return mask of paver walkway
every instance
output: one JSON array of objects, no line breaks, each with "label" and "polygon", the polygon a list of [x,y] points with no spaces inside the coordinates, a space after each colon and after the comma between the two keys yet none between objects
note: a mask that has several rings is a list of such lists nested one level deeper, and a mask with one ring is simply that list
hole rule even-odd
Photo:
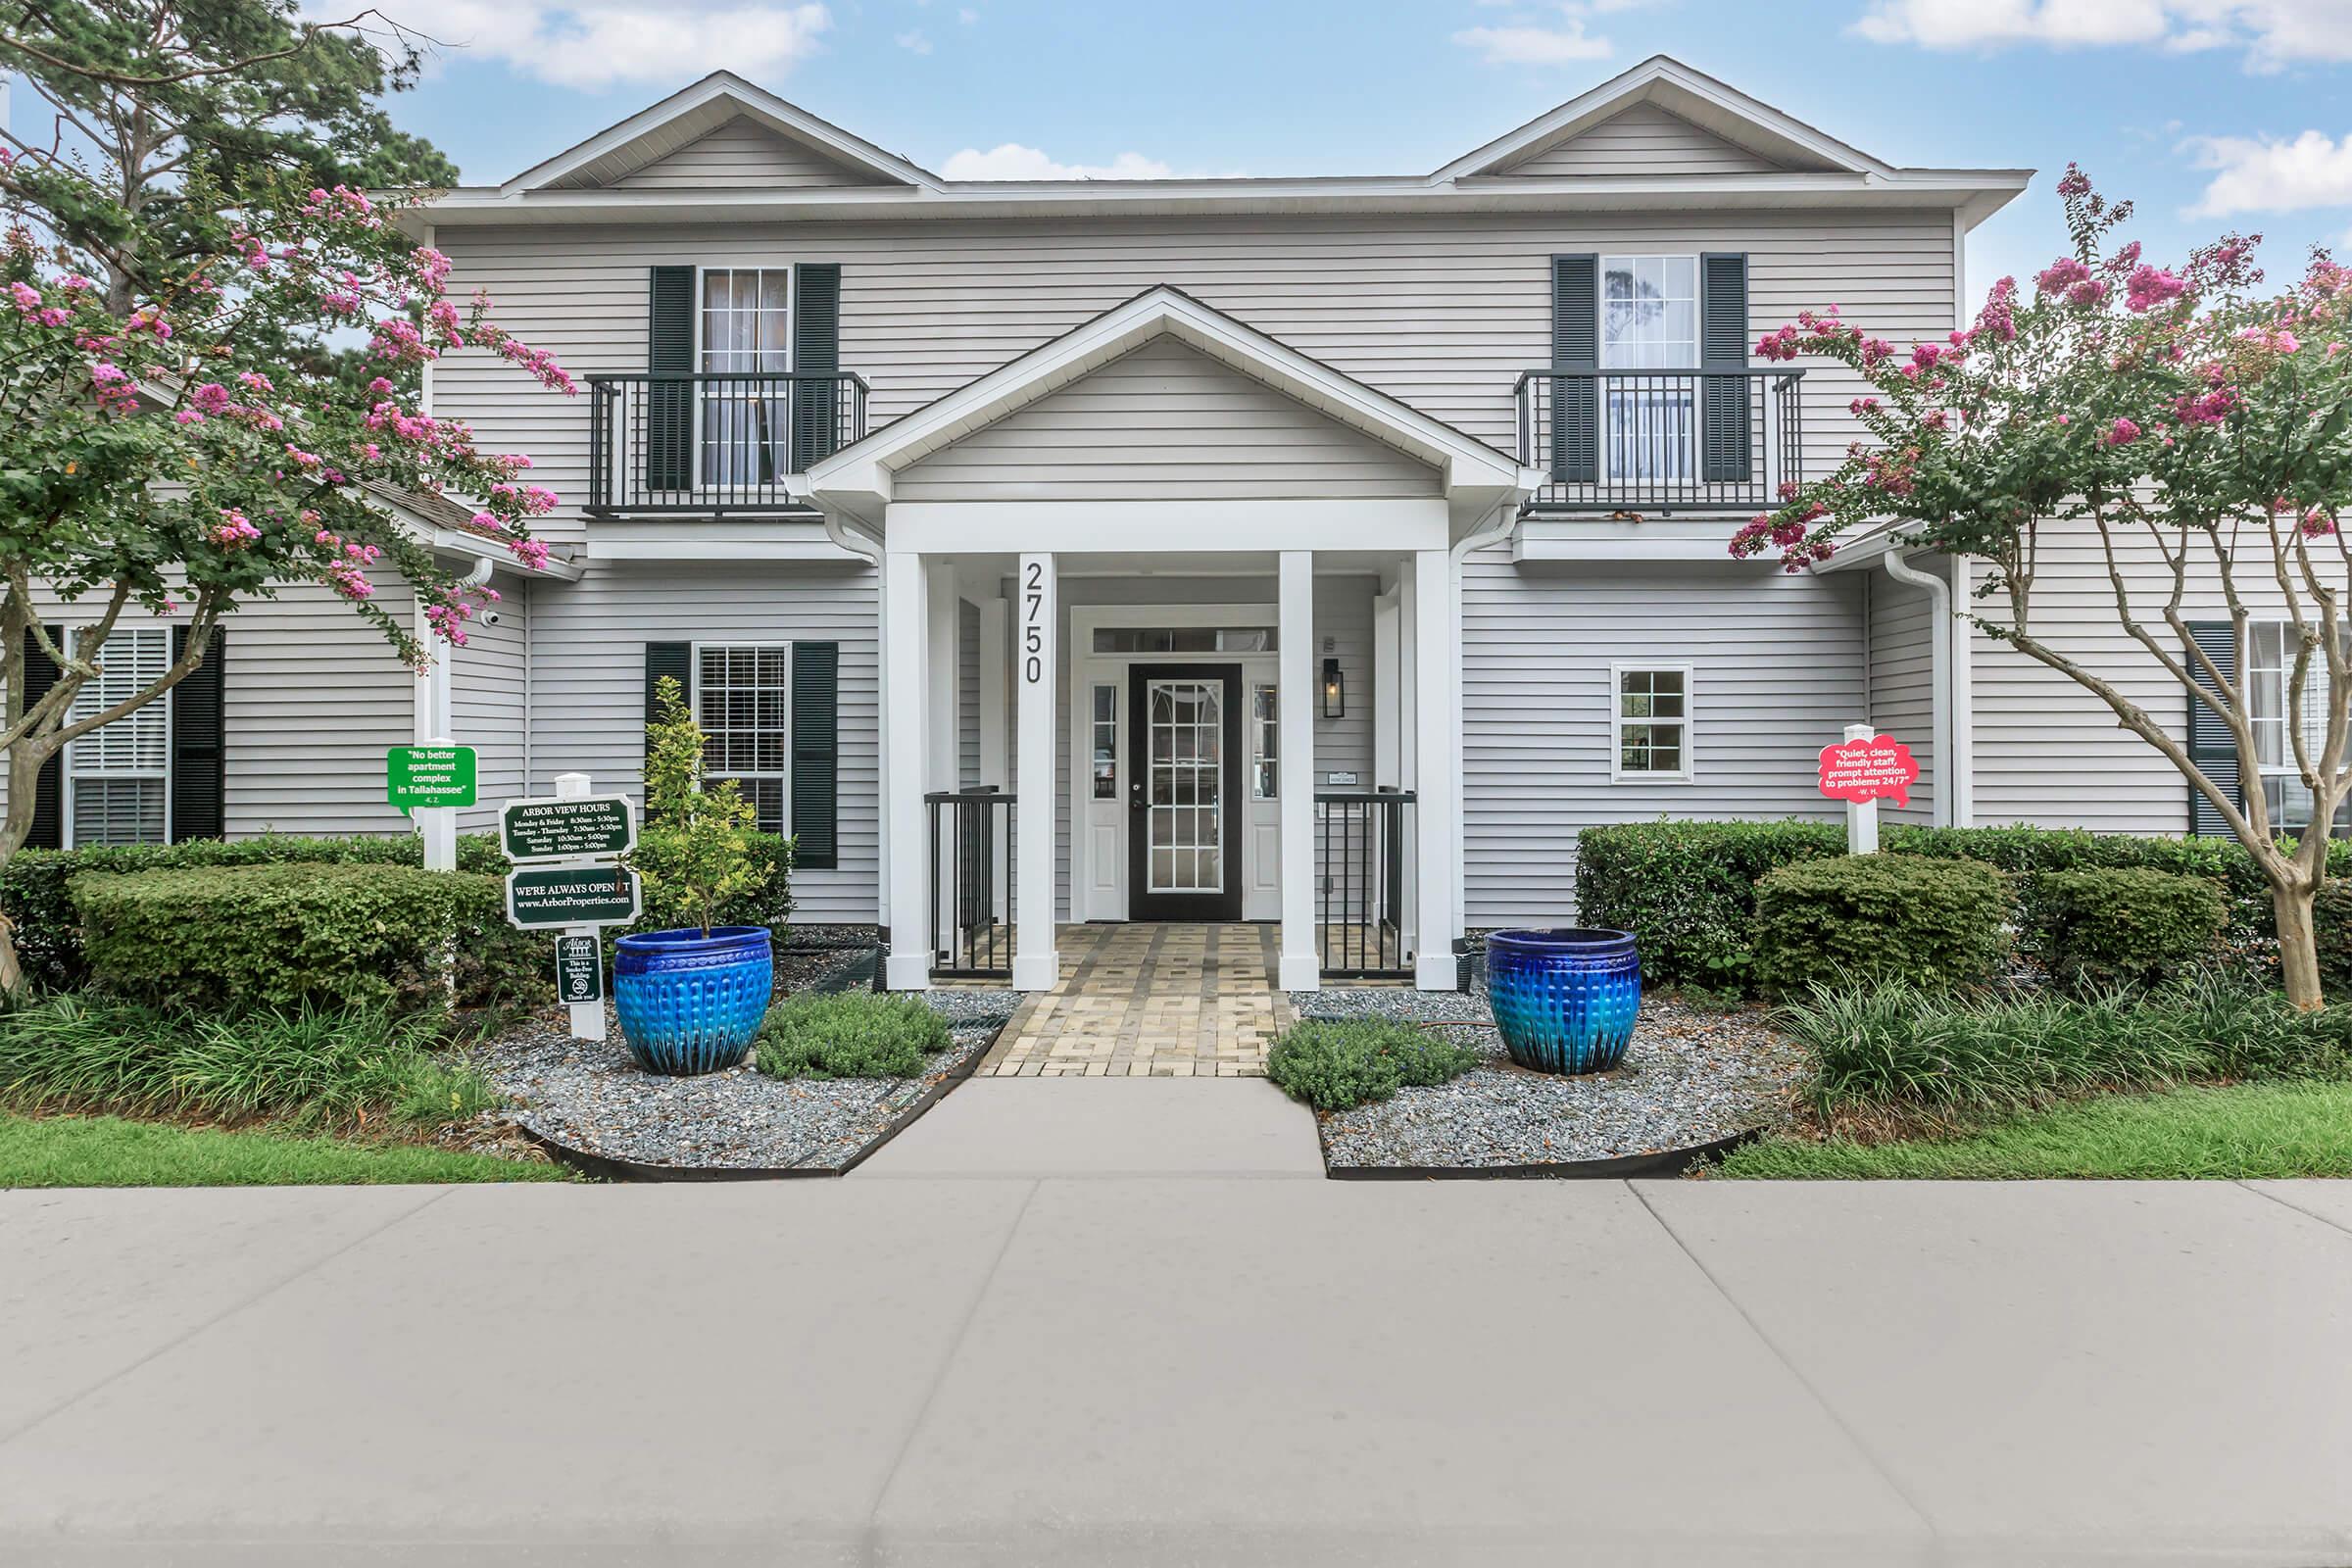
[{"label": "paver walkway", "polygon": [[1287,1000],[1275,987],[1277,927],[1268,924],[1072,924],[1058,932],[1061,979],[1053,990],[1029,997],[977,1069],[979,1075],[1013,1077],[1072,1076],[1263,1077],[1267,1048],[1292,1019]]}]

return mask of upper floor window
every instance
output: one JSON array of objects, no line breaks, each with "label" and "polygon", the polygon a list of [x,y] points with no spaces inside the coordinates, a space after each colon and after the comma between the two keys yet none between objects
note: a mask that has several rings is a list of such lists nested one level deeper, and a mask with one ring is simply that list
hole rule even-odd
[{"label": "upper floor window", "polygon": [[702,274],[700,369],[705,372],[742,378],[703,383],[701,402],[701,462],[703,482],[708,485],[770,484],[790,467],[790,396],[785,382],[759,378],[790,370],[790,269],[708,269]]},{"label": "upper floor window", "polygon": [[[1601,261],[1600,365],[1604,369],[1681,371],[1698,366],[1697,258],[1687,256],[1606,256]],[[1690,481],[1695,470],[1696,386],[1689,376],[1618,377],[1606,382],[1602,447],[1605,478]]]},{"label": "upper floor window", "polygon": [[[166,843],[169,836],[168,804],[171,696],[168,692],[131,712],[67,744],[64,776],[67,847]],[[171,664],[171,630],[167,627],[136,627],[113,631],[98,652],[99,674],[76,692],[68,722],[78,722],[131,697],[161,679]]]},{"label": "upper floor window", "polygon": [[694,710],[705,735],[704,765],[708,780],[735,778],[745,799],[754,805],[760,831],[780,834],[789,832],[791,735],[791,646],[780,644],[700,644],[696,649]]}]

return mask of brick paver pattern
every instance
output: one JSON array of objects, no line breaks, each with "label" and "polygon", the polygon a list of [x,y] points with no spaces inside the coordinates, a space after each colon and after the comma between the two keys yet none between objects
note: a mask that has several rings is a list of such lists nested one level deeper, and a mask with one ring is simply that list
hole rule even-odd
[{"label": "brick paver pattern", "polygon": [[1292,1019],[1287,998],[1275,988],[1278,928],[1272,925],[1231,924],[1118,924],[1067,926],[1058,933],[1061,981],[1051,991],[1029,996],[976,1071],[993,1076],[1264,1076],[1266,1050]]}]

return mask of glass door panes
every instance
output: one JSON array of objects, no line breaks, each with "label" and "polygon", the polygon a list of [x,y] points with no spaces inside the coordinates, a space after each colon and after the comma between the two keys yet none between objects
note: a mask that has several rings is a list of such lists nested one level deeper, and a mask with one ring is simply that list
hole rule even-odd
[{"label": "glass door panes", "polygon": [[789,468],[789,391],[783,373],[789,370],[789,270],[784,269],[708,270],[703,275],[701,370],[742,379],[704,382],[700,404],[701,478],[707,488],[771,484]]},{"label": "glass door panes", "polygon": [[1152,679],[1147,683],[1149,877],[1152,893],[1218,893],[1225,887],[1222,855],[1223,685],[1217,680]]},{"label": "glass door panes", "polygon": [[1116,800],[1116,686],[1109,684],[1097,684],[1092,689],[1092,798],[1099,801]]},{"label": "glass door panes", "polygon": [[1696,259],[1690,256],[1603,257],[1600,366],[1604,371],[1660,373],[1612,375],[1604,379],[1603,450],[1606,478],[1689,481],[1695,476],[1696,384],[1690,372],[1698,366]]},{"label": "glass door panes", "polygon": [[1252,686],[1251,729],[1254,745],[1252,763],[1252,794],[1256,800],[1272,801],[1279,797],[1279,719],[1277,687],[1269,682]]}]

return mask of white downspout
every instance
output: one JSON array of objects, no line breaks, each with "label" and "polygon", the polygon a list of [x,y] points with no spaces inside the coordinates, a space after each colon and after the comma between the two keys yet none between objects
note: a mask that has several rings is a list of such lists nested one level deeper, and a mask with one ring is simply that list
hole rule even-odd
[{"label": "white downspout", "polygon": [[[1936,796],[1934,818],[1937,826],[1967,826],[1973,824],[1973,722],[1968,649],[1962,637],[1951,582],[1911,565],[1905,551],[1888,550],[1882,558],[1888,575],[1898,582],[1925,590],[1931,598],[1933,727],[1942,780]],[[1955,575],[1964,575],[1967,566],[1956,559]]]},{"label": "white downspout", "polygon": [[[1516,520],[1516,498],[1506,498],[1484,519],[1450,549],[1446,583],[1448,634],[1451,640],[1450,668],[1449,766],[1453,774],[1452,871],[1455,889],[1451,906],[1456,930],[1442,935],[1449,945],[1467,930],[1466,845],[1465,825],[1467,812],[1466,772],[1464,756],[1465,658],[1461,580],[1463,564],[1471,553],[1507,535]],[[1427,585],[1416,584],[1416,592],[1427,592]]]},{"label": "white downspout", "polygon": [[[887,711],[887,659],[880,657],[887,633],[887,593],[883,590],[882,546],[851,529],[831,511],[821,511],[820,519],[827,538],[841,550],[866,560],[872,565],[876,584],[877,778],[886,790],[890,774]],[[886,930],[891,926],[889,810],[877,792],[877,925]]]}]

